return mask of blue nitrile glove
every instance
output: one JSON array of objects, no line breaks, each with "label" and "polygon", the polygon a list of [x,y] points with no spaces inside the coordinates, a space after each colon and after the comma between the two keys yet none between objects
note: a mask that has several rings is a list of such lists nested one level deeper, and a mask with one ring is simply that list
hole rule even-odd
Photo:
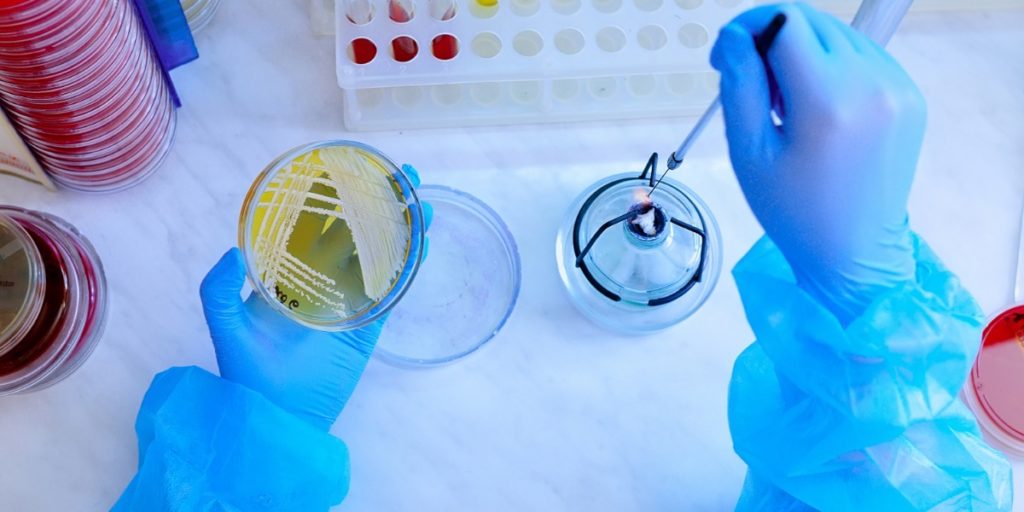
[{"label": "blue nitrile glove", "polygon": [[735,451],[750,467],[737,511],[773,511],[819,510],[840,512],[949,510],[978,512],[1010,510],[1013,491],[1010,465],[1000,454],[985,444],[975,419],[958,397],[977,353],[984,316],[970,295],[924,243],[911,234],[916,278],[884,293],[845,328],[829,310],[798,286],[786,259],[767,237],[758,242],[733,270],[749,322],[757,338],[736,360],[729,391],[728,416]]},{"label": "blue nitrile glove", "polygon": [[[336,332],[319,331],[296,323],[275,311],[254,293],[244,303],[239,295],[246,278],[243,259],[239,250],[232,248],[210,271],[202,283],[201,292],[204,311],[214,345],[221,376],[258,392],[279,406],[323,430],[328,430],[341,412],[351,395],[368,361],[383,327],[383,318],[367,326],[350,331]],[[419,185],[419,174],[409,165],[402,167],[415,186]],[[425,220],[428,224],[433,214],[429,204],[423,204]]]},{"label": "blue nitrile glove", "polygon": [[[878,45],[842,22],[800,3],[759,7],[742,14],[723,28],[711,56],[713,66],[721,72],[721,94],[731,159],[744,194],[760,223],[796,272],[799,285],[833,310],[843,322],[851,320],[882,292],[914,278],[913,251],[908,227],[906,205],[925,128],[926,110],[922,95],[900,65]],[[783,123],[777,127],[772,120],[772,96],[765,64],[756,50],[752,34],[759,34],[779,12],[787,14],[787,21],[765,57],[778,85],[776,109]]]},{"label": "blue nitrile glove", "polygon": [[[1010,467],[1002,456],[985,444],[975,421],[958,397],[978,348],[983,315],[967,291],[907,225],[906,203],[924,128],[924,108],[919,93],[904,72],[880,48],[836,20],[801,4],[755,8],[725,27],[711,57],[722,74],[722,95],[732,162],[749,204],[768,234],[733,269],[747,318],[758,340],[737,358],[730,385],[728,411],[734,448],[750,469],[737,510],[798,511],[1008,510],[1012,500]],[[769,89],[769,75],[752,41],[780,11],[788,18],[766,59],[778,86],[777,94]],[[781,127],[772,123],[772,108],[782,120]]]},{"label": "blue nitrile glove", "polygon": [[116,512],[201,511],[293,511],[297,512],[324,511],[344,500],[349,484],[349,460],[347,448],[341,440],[288,413],[248,387],[219,378],[196,367],[168,369],[154,378],[140,408],[136,423],[139,449],[139,469],[112,510]]}]

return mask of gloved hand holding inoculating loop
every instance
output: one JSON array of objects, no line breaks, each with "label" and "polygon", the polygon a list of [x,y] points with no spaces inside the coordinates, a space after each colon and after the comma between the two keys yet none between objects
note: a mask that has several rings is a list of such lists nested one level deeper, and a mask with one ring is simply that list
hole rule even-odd
[{"label": "gloved hand holding inoculating loop", "polygon": [[[882,292],[914,278],[913,249],[908,227],[906,207],[925,127],[926,111],[922,95],[900,65],[874,42],[837,20],[799,3],[754,8],[724,27],[712,52],[712,65],[721,72],[721,92],[731,159],[744,194],[767,235],[778,245],[797,275],[800,286],[832,310],[844,324],[856,316]],[[787,21],[763,61],[756,50],[753,35],[761,33],[779,11],[787,14]],[[773,91],[781,104],[774,105],[782,125],[773,121]],[[773,76],[779,90],[770,91],[769,71]]]},{"label": "gloved hand holding inoculating loop", "polygon": [[[254,293],[244,302],[239,295],[247,277],[241,251],[234,248],[226,253],[203,280],[200,291],[206,319],[213,342],[221,376],[260,393],[280,407],[324,430],[329,429],[351,396],[380,336],[386,317],[358,329],[340,332],[327,332],[309,328],[286,318]],[[413,167],[406,166],[402,169],[418,187],[420,178]],[[423,203],[424,217],[428,227],[432,216],[431,205]]]},{"label": "gloved hand holding inoculating loop", "polygon": [[[712,64],[722,72],[721,90],[730,154],[740,185],[766,234],[737,265],[733,272],[755,340],[736,360],[730,384],[728,414],[734,449],[750,468],[737,510],[921,511],[926,510],[1006,511],[1011,507],[1011,468],[999,453],[984,444],[978,427],[958,397],[976,354],[983,314],[968,292],[908,224],[906,206],[925,126],[925,108],[920,93],[905,72],[880,47],[837,20],[799,3],[754,8],[724,27],[712,53]],[[763,59],[755,48],[754,37],[781,13],[787,21]]]}]

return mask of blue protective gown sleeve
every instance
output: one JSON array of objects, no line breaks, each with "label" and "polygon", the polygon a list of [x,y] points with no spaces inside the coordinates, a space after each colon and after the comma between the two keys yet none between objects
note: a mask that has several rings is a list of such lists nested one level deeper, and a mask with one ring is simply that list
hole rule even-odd
[{"label": "blue protective gown sleeve", "polygon": [[1009,510],[1012,499],[1011,469],[1005,459],[982,440],[977,424],[958,396],[977,353],[983,316],[975,302],[929,248],[914,235],[916,278],[876,299],[864,313],[844,327],[838,319],[799,287],[785,258],[767,237],[756,244],[734,270],[748,320],[757,338],[736,360],[729,393],[729,421],[736,452],[750,467],[737,510],[792,510],[861,511],[940,510],[973,511]]},{"label": "blue protective gown sleeve", "polygon": [[348,489],[349,473],[347,448],[340,440],[287,413],[257,393],[243,386],[224,380],[196,367],[169,369],[155,377],[145,397],[136,422],[139,446],[139,470],[112,511],[309,511],[325,510],[342,501]]}]

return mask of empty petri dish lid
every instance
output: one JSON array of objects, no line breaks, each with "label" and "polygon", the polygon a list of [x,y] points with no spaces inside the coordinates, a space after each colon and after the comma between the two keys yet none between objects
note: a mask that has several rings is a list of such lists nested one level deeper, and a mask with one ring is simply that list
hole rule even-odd
[{"label": "empty petri dish lid", "polygon": [[433,221],[428,229],[429,249],[416,277],[402,301],[394,308],[379,340],[375,353],[389,363],[407,366],[428,366],[448,363],[472,353],[493,338],[502,328],[514,309],[521,285],[521,268],[518,250],[512,235],[497,213],[476,197],[461,191],[439,185],[425,185],[416,190],[420,200],[430,204],[434,211]]},{"label": "empty petri dish lid", "polygon": [[5,216],[0,215],[0,353],[4,352],[23,337],[31,327],[42,306],[45,278],[41,257],[35,244],[25,230]]}]

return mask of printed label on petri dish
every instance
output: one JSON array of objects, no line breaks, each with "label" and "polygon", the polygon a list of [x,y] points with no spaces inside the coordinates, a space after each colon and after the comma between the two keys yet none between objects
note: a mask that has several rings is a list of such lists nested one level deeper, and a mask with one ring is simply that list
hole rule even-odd
[{"label": "printed label on petri dish", "polygon": [[42,185],[48,189],[55,190],[53,183],[45,173],[39,164],[17,132],[4,112],[0,109],[0,174],[10,174]]},{"label": "printed label on petri dish", "polygon": [[3,331],[12,324],[24,307],[29,291],[28,277],[30,273],[29,261],[24,249],[22,241],[3,225],[0,223],[0,331]]},{"label": "printed label on petri dish", "polygon": [[376,156],[356,147],[328,146],[302,153],[281,167],[259,194],[250,225],[250,252],[255,274],[266,289],[286,308],[301,317],[327,321],[355,316],[383,300],[392,290],[408,259],[413,236],[412,221],[401,185]]}]

